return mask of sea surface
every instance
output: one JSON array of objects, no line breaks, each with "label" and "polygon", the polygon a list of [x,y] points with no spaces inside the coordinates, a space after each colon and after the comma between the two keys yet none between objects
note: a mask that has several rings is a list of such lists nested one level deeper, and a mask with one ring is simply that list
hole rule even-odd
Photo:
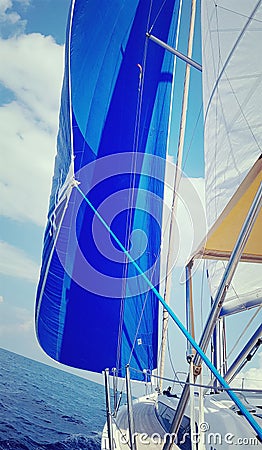
[{"label": "sea surface", "polygon": [[21,356],[0,348],[0,450],[100,450],[101,432],[105,422],[104,387],[85,379]]}]

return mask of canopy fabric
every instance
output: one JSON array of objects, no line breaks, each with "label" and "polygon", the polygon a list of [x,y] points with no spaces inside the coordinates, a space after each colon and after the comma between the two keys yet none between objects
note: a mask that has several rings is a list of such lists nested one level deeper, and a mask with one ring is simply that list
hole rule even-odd
[{"label": "canopy fabric", "polygon": [[[239,187],[236,192],[211,229],[203,243],[194,255],[193,258],[201,257],[207,259],[229,259],[255,195],[262,180],[262,157],[260,157]],[[262,262],[262,241],[261,237],[262,223],[262,212],[261,209],[253,227],[241,257],[241,261],[258,263]]]}]

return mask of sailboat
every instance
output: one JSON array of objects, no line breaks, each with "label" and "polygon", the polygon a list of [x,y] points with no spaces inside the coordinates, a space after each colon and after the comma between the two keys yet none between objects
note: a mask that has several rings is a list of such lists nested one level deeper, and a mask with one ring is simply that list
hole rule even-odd
[{"label": "sailboat", "polygon": [[[217,449],[257,445],[262,438],[261,391],[232,388],[232,382],[244,365],[258,349],[261,342],[261,325],[256,329],[230,365],[226,349],[226,320],[253,311],[257,319],[261,310],[261,160],[261,141],[262,65],[257,52],[261,38],[262,2],[255,0],[240,1],[232,0],[201,0],[202,65],[192,59],[192,45],[195,4],[193,0],[187,55],[182,54],[177,48],[182,7],[191,9],[191,2],[174,0],[72,0],[69,13],[65,53],[65,68],[61,99],[60,119],[55,166],[36,303],[36,334],[41,347],[52,359],[69,366],[105,375],[107,421],[102,436],[102,449],[142,448]],[[172,283],[175,232],[174,217],[178,211],[177,199],[183,178],[181,167],[182,156],[179,152],[174,174],[168,182],[168,151],[171,139],[175,99],[176,58],[181,58],[186,65],[186,78],[192,70],[202,71],[205,148],[205,173],[208,234],[196,246],[186,264],[186,324],[181,322],[170,300],[176,288]],[[165,348],[167,317],[181,330],[187,344],[188,375],[184,381],[179,380],[180,392],[174,395],[162,384],[169,382],[164,374],[164,356],[158,373],[158,347]],[[198,340],[195,336],[194,309],[198,303],[193,299],[192,276],[198,258],[207,262],[210,293],[208,317]],[[133,402],[132,380],[146,385],[146,394]],[[117,388],[117,379],[125,379],[127,400],[123,407]],[[183,118],[186,114],[189,80],[184,83]],[[163,338],[159,340],[159,315],[163,311]],[[204,383],[202,373],[205,364],[211,379]],[[183,147],[184,122],[182,121],[179,146]],[[113,385],[113,407],[110,389]]]}]

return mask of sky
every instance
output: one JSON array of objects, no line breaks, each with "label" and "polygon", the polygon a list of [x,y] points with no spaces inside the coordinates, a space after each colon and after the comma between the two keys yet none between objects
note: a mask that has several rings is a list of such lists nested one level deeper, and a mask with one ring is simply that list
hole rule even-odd
[{"label": "sky", "polygon": [[0,0],[0,53],[1,57],[0,74],[0,110],[1,182],[1,215],[0,222],[1,234],[0,287],[0,346],[32,358],[50,362],[36,343],[34,328],[34,310],[35,294],[41,258],[43,232],[46,220],[49,195],[54,163],[61,84],[63,75],[63,59],[65,32],[69,4],[69,0],[21,0],[17,1]]},{"label": "sky", "polygon": [[[0,346],[9,350],[40,361],[61,367],[49,359],[40,348],[35,338],[34,321],[35,296],[41,260],[42,243],[55,156],[60,95],[63,72],[63,59],[65,32],[69,4],[69,0],[0,0],[0,140],[1,158],[0,175],[1,197],[0,226],[1,233],[0,284]],[[191,98],[191,110],[195,118],[189,121],[190,125],[187,130],[184,171],[191,177],[196,177],[195,184],[202,200],[204,196],[204,185],[203,140],[201,128],[201,83],[200,74],[193,74],[194,81],[199,87]],[[200,41],[196,41],[194,53],[195,59],[200,58]],[[254,380],[260,363],[257,357],[252,374]],[[76,373],[97,381],[97,377],[89,373],[85,375],[81,370]],[[177,338],[173,350],[175,354],[181,338]],[[201,281],[199,276],[196,287],[201,290]],[[177,127],[174,127],[174,140],[177,139]]]}]

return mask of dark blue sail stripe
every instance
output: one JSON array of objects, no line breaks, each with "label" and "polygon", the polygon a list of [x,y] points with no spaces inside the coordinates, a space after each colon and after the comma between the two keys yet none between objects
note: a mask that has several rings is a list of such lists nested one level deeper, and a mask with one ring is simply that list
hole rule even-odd
[{"label": "dark blue sail stripe", "polygon": [[[57,153],[48,220],[44,241],[42,266],[37,296],[36,317],[37,336],[41,346],[54,359],[74,367],[99,372],[108,367],[118,367],[122,376],[127,362],[135,369],[132,378],[144,379],[137,370],[153,370],[157,363],[158,331],[158,300],[130,263],[74,187],[70,185],[70,173],[73,165],[76,180],[87,197],[126,247],[150,280],[158,289],[160,269],[159,255],[161,240],[162,205],[164,186],[166,147],[172,77],[173,57],[151,42],[145,42],[151,0],[91,1],[75,0],[71,25],[67,31],[65,71],[61,103]],[[179,2],[167,0],[156,21],[154,31],[161,39],[173,44],[176,33]],[[154,0],[151,14],[151,21],[157,16],[163,2]],[[67,188],[67,198],[60,200],[61,192]],[[143,91],[140,90],[141,75],[140,64],[143,72]],[[132,153],[138,129],[136,154]],[[72,131],[73,150],[71,146],[71,127]]]}]

